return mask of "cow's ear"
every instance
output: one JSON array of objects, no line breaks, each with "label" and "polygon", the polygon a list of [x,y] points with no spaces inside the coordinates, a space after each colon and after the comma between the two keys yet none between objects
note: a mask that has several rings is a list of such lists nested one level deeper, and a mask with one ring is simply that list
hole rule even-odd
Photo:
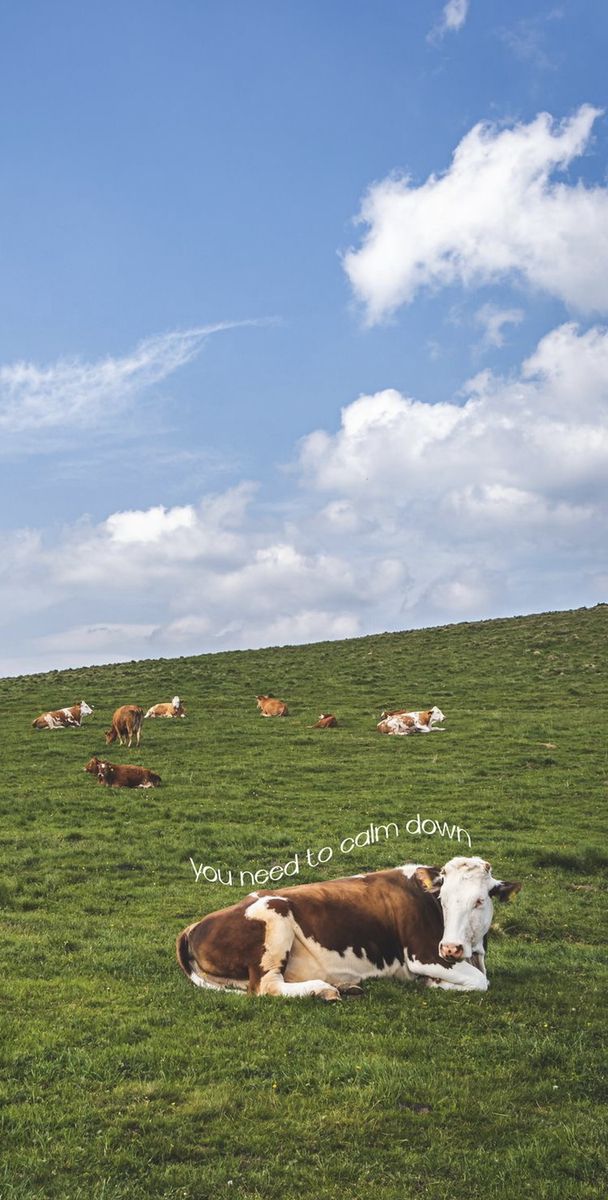
[{"label": "cow's ear", "polygon": [[489,894],[491,897],[503,902],[510,900],[520,891],[522,886],[520,882],[515,881],[505,882],[501,881],[491,888]]},{"label": "cow's ear", "polygon": [[443,881],[440,867],[433,867],[423,866],[417,868],[414,873],[414,877],[423,888],[434,895],[438,895]]}]

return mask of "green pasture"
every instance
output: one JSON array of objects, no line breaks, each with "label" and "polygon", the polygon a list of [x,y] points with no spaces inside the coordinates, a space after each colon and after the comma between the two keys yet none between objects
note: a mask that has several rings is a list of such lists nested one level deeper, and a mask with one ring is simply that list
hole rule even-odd
[{"label": "green pasture", "polygon": [[[0,681],[2,732],[0,1178],[0,1200],[297,1200],[427,1200],[603,1198],[608,1193],[602,1047],[608,987],[602,918],[606,887],[606,678],[607,606],[592,609],[383,635],[341,642],[86,668]],[[252,890],[239,876],[298,861],[297,883],[413,861],[439,864],[460,853],[481,854],[501,879],[520,879],[524,887],[513,903],[497,906],[488,955],[489,993],[460,995],[386,980],[368,983],[363,1000],[331,1004],[201,992],[188,983],[174,960],[175,936],[186,924]],[[145,721],[141,748],[104,747],[103,731],[118,704],[167,701],[178,692],[189,713],[187,721]],[[93,752],[152,768],[164,778],[158,791],[103,788],[81,769]],[[382,707],[427,707],[435,702],[446,714],[445,732],[406,738],[381,737],[375,729]],[[83,699],[96,709],[81,729],[36,733],[30,726],[35,715]],[[265,721],[253,698],[262,691],[288,700],[290,717]],[[221,873],[233,886],[196,879],[190,861]],[[340,728],[322,732],[309,728],[321,712],[336,712]],[[444,834],[415,832],[419,821],[441,822]],[[368,845],[363,830],[391,823],[388,830]]]}]

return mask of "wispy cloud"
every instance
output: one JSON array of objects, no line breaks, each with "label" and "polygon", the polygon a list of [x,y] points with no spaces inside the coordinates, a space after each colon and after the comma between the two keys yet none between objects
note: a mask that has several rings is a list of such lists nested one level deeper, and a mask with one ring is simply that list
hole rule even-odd
[{"label": "wispy cloud", "polygon": [[91,363],[78,358],[61,359],[47,366],[22,361],[0,366],[0,430],[6,435],[90,427],[110,418],[147,389],[167,378],[198,355],[209,337],[217,333],[249,326],[268,324],[267,320],[250,320],[224,322],[157,335],[141,341],[130,354],[120,357],[107,357]]},{"label": "wispy cloud", "polygon": [[488,302],[476,311],[474,318],[476,323],[482,327],[484,331],[481,348],[501,348],[505,342],[505,336],[504,331],[507,326],[520,324],[524,316],[523,310],[519,308],[500,308]]}]

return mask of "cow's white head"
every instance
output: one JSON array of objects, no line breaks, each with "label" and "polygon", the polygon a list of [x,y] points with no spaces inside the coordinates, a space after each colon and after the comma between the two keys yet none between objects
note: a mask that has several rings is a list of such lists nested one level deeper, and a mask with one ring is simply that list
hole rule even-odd
[{"label": "cow's white head", "polygon": [[505,902],[522,888],[519,882],[504,882],[493,878],[490,863],[478,857],[454,857],[440,869],[421,867],[414,874],[425,889],[438,897],[443,910],[444,930],[439,946],[439,954],[448,961],[468,960],[475,954],[483,953],[484,945],[483,940],[490,927],[493,913],[493,897]]},{"label": "cow's white head", "polygon": [[93,710],[83,699],[80,703],[81,712],[81,716],[92,715]]},{"label": "cow's white head", "polygon": [[180,706],[180,700],[179,696],[174,696],[172,700],[172,707],[177,710]]},{"label": "cow's white head", "polygon": [[431,710],[431,719],[430,717],[432,723],[440,723],[445,721],[445,717],[442,711],[437,706],[433,706]]}]

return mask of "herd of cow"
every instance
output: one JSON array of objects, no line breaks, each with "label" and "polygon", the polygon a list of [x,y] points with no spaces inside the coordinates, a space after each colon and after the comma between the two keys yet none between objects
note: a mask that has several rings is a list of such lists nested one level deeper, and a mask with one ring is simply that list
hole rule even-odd
[{"label": "herd of cow", "polygon": [[[185,928],[177,937],[177,960],[184,973],[198,987],[296,998],[311,995],[331,1001],[362,994],[361,983],[371,977],[391,977],[404,981],[421,980],[428,986],[461,991],[486,991],[488,984],[485,963],[487,936],[492,921],[493,899],[508,900],[520,890],[522,884],[494,879],[490,863],[478,857],[455,857],[441,867],[413,863],[341,879],[252,892],[236,904],[210,914]],[[143,720],[150,718],[184,718],[186,714],[178,695],[169,703],[155,704],[146,712],[138,705],[123,705],[114,712],[105,742],[139,746]],[[144,767],[109,763],[94,755],[83,769],[105,786],[149,788],[161,783],[160,776]],[[383,711],[378,732],[400,736],[430,732],[445,719],[439,707],[417,711]],[[36,730],[79,727],[93,709],[84,702],[40,715],[32,724]],[[267,694],[255,697],[262,717],[287,717],[288,704]],[[313,728],[335,728],[338,722],[334,714],[321,714]]]},{"label": "herd of cow", "polygon": [[[110,728],[104,732],[106,744],[117,742],[130,748],[134,737],[139,747],[143,720],[150,718],[185,718],[186,712],[178,695],[171,702],[154,704],[146,713],[141,706],[130,704],[120,706],[113,714]],[[136,788],[157,787],[162,781],[159,775],[148,768],[134,765],[113,764],[94,755],[85,766],[84,771],[97,777],[99,783],[106,786]],[[77,704],[42,714],[33,721],[33,726],[37,731],[81,726],[84,716],[92,716],[93,710],[84,700]]]}]

